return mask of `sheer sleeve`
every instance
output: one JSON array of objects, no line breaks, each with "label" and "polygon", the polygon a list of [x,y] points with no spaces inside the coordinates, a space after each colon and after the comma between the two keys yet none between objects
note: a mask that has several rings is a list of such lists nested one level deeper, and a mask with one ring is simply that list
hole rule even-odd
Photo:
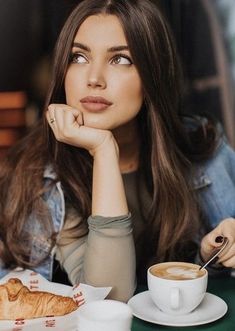
[{"label": "sheer sleeve", "polygon": [[112,290],[110,294],[110,298],[126,301],[132,296],[135,289],[135,268],[135,251],[132,233],[131,214],[115,217],[90,216],[88,219],[88,230],[85,224],[83,225],[81,220],[75,213],[71,211],[67,213],[65,225],[59,236],[56,252],[56,258],[67,273],[70,280],[73,284],[80,282],[95,286],[112,286]]}]

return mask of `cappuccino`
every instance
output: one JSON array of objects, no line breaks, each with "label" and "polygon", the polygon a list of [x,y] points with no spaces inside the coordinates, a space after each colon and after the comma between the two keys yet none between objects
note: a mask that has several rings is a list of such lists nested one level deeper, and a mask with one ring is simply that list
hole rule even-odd
[{"label": "cappuccino", "polygon": [[168,314],[173,315],[184,315],[194,310],[202,301],[206,293],[208,277],[208,273],[206,269],[200,269],[200,266],[192,263],[179,262],[173,261],[175,262],[165,262],[154,265],[148,268],[147,274],[149,294],[152,300],[159,309]]},{"label": "cappuccino", "polygon": [[198,266],[194,264],[179,262],[170,262],[168,263],[164,263],[156,265],[151,268],[150,269],[150,273],[155,276],[166,279],[175,280],[189,280],[201,277],[205,275],[205,269],[199,270],[199,266]]}]

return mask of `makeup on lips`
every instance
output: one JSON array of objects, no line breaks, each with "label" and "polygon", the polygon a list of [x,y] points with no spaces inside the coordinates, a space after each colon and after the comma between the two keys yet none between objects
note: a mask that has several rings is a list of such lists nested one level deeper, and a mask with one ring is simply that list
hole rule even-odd
[{"label": "makeup on lips", "polygon": [[101,112],[105,110],[112,105],[112,102],[111,102],[104,98],[99,96],[88,96],[81,99],[80,102],[82,104],[83,108],[89,112]]}]

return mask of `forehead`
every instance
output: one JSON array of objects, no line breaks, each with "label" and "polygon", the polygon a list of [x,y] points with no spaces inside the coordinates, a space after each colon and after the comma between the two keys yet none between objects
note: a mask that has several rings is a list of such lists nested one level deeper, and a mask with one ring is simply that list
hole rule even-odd
[{"label": "forehead", "polygon": [[114,15],[102,14],[97,15],[93,15],[88,17],[81,25],[76,34],[74,41],[87,44],[93,43],[105,45],[110,46],[110,44],[119,44],[126,45],[127,43],[123,29],[121,24],[118,18]]}]

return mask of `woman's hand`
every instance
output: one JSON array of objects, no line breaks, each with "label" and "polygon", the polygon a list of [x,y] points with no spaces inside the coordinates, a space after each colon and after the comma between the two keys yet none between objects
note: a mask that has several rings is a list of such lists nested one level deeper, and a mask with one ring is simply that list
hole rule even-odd
[{"label": "woman's hand", "polygon": [[201,256],[205,262],[211,255],[214,249],[220,247],[221,243],[221,237],[228,237],[228,243],[225,249],[221,253],[219,257],[218,263],[220,263],[226,267],[230,267],[235,268],[235,218],[229,218],[225,219],[214,229],[203,238],[201,244]]},{"label": "woman's hand", "polygon": [[126,197],[119,165],[119,149],[111,131],[88,127],[84,124],[82,112],[67,105],[61,104],[51,104],[46,115],[48,122],[57,140],[64,143],[86,149],[92,155],[94,160],[93,165],[92,201],[92,214],[106,217],[110,217],[122,215],[126,215],[128,212]]},{"label": "woman's hand", "polygon": [[104,147],[107,145],[114,145],[117,153],[118,148],[115,140],[111,132],[107,130],[96,129],[84,126],[83,116],[82,112],[76,109],[64,104],[51,104],[48,108],[47,115],[46,113],[47,120],[54,134],[56,139],[61,142],[88,150],[91,155],[93,156]]}]

